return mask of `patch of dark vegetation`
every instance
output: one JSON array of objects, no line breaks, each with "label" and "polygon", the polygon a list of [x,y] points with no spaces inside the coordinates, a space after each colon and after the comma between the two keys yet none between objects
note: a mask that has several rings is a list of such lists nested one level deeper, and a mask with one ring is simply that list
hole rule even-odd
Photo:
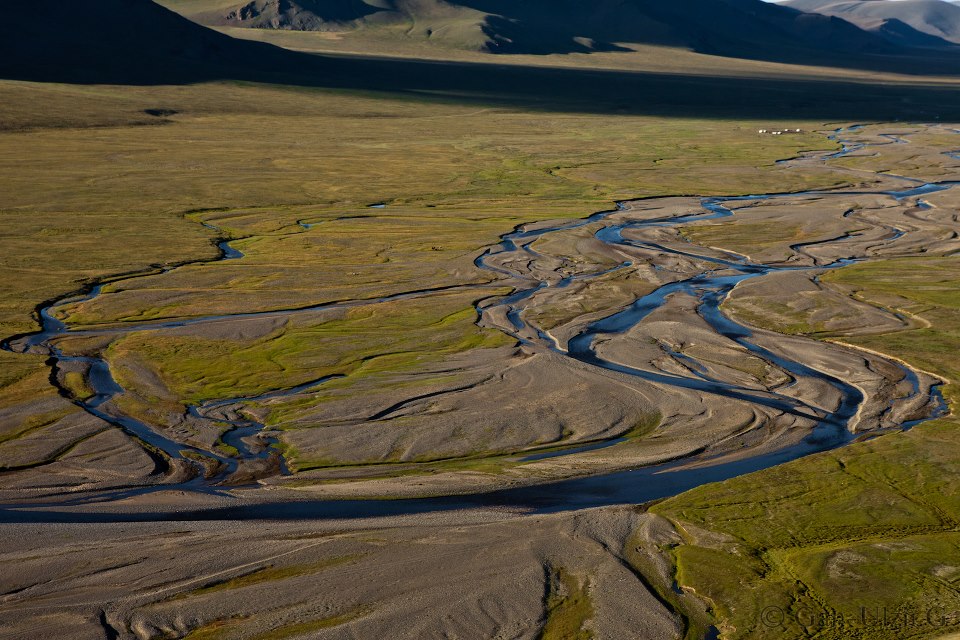
[{"label": "patch of dark vegetation", "polygon": [[178,114],[178,111],[172,109],[162,108],[148,108],[143,111],[148,115],[160,118],[172,116]]}]

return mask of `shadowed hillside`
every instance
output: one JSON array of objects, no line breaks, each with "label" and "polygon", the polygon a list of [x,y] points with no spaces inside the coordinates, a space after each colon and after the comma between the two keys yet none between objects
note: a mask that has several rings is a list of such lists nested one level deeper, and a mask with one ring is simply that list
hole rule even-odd
[{"label": "shadowed hillside", "polygon": [[236,40],[196,24],[149,0],[49,0],[30,6],[30,20],[5,20],[0,26],[0,74],[8,78],[54,80],[78,82],[152,83],[183,82],[233,74],[244,69],[267,69],[272,64],[289,58],[280,50],[272,46]]},{"label": "shadowed hillside", "polygon": [[808,57],[840,52],[871,53],[893,52],[890,42],[863,31],[842,20],[816,14],[811,15],[756,0],[681,0],[669,3],[640,0],[451,0],[252,0],[224,8],[210,9],[210,0],[179,0],[175,5],[199,21],[209,25],[292,30],[338,31],[403,26],[405,37],[438,40],[450,45],[493,52],[539,54],[622,49],[621,43],[653,43],[687,47],[702,52],[762,59],[787,58],[802,52]]},{"label": "shadowed hillside", "polygon": [[63,0],[39,4],[33,9],[35,20],[23,27],[5,22],[0,29],[0,78],[57,82],[152,85],[229,79],[308,87],[374,91],[426,100],[562,111],[740,118],[805,117],[823,120],[960,119],[960,94],[949,85],[915,85],[769,77],[737,78],[529,66],[316,55],[298,53],[263,44],[237,40],[202,27],[147,0],[98,0],[73,3]]},{"label": "shadowed hillside", "polygon": [[862,28],[890,38],[891,34],[906,34],[904,39],[916,46],[934,46],[960,42],[960,6],[941,0],[862,1],[856,0],[789,0],[782,5],[807,12],[815,12],[823,15],[840,17]]},{"label": "shadowed hillside", "polygon": [[893,52],[888,44],[842,21],[822,16],[805,14],[755,0],[682,0],[675,2],[650,2],[642,0],[605,0],[596,4],[577,0],[530,0],[514,3],[497,0],[459,0],[464,4],[491,14],[491,22],[509,41],[497,50],[515,53],[543,53],[560,50],[563,42],[584,36],[596,46],[609,47],[619,43],[657,43],[688,47],[699,52],[760,59],[789,59],[802,51],[809,60],[837,52]]},{"label": "shadowed hillside", "polygon": [[918,30],[898,19],[888,19],[871,28],[864,26],[864,28],[893,43],[906,47],[929,48],[948,48],[956,46],[954,43]]}]

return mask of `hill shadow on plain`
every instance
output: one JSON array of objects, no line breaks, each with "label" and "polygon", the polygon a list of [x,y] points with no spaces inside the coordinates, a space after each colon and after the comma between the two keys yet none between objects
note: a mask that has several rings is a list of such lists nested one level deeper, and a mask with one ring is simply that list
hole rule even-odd
[{"label": "hill shadow on plain", "polygon": [[896,84],[824,79],[754,77],[722,77],[707,75],[612,71],[479,63],[439,62],[386,58],[323,56],[292,52],[258,44],[257,64],[229,66],[203,63],[181,65],[147,64],[129,68],[90,65],[63,69],[0,65],[0,78],[60,83],[140,85],[185,84],[219,80],[252,82],[308,88],[373,92],[390,97],[541,111],[737,119],[802,118],[826,121],[927,120],[960,120],[960,87],[932,83]]},{"label": "hill shadow on plain", "polygon": [[[550,111],[748,119],[803,118],[831,121],[911,119],[916,120],[960,120],[960,91],[954,86],[914,79],[910,85],[820,78],[774,77],[720,77],[697,73],[653,73],[488,63],[443,62],[408,59],[318,55],[291,51],[266,44],[235,39],[192,22],[150,1],[102,0],[64,3],[54,0],[37,8],[50,14],[48,19],[0,26],[0,79],[63,83],[139,85],[184,84],[218,80],[254,82],[310,88],[375,92],[395,97]],[[927,70],[960,69],[958,61],[941,61]],[[923,59],[896,59],[890,65],[922,66]]]},{"label": "hill shadow on plain", "polygon": [[827,121],[847,121],[960,119],[960,86],[925,84],[893,84],[824,79],[716,76],[703,74],[654,73],[470,63],[445,63],[392,59],[322,57],[322,69],[312,81],[307,77],[287,77],[288,84],[341,89],[388,92],[398,95],[475,104],[551,111],[742,119],[805,118]]}]

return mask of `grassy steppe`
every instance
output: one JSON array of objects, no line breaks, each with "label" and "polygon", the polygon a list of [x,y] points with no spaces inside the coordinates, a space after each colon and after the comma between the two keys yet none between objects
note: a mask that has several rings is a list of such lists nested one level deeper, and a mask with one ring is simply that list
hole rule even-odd
[{"label": "grassy steppe", "polygon": [[[480,330],[474,323],[476,315],[470,302],[478,296],[497,294],[496,288],[465,295],[434,296],[428,300],[409,303],[387,303],[349,310],[343,317],[307,323],[296,320],[258,340],[217,340],[198,337],[178,337],[156,338],[148,333],[135,333],[112,344],[107,355],[116,365],[116,374],[125,388],[138,388],[136,373],[128,374],[127,361],[148,362],[169,385],[170,390],[185,402],[195,405],[210,399],[254,396],[274,389],[291,387],[331,375],[353,375],[354,379],[384,370],[401,371],[425,359],[437,359],[449,353],[513,344],[512,340],[499,332]],[[423,334],[430,334],[429,341],[423,341]]]},{"label": "grassy steppe", "polygon": [[[94,303],[66,308],[71,323],[119,321],[273,309],[490,280],[471,265],[479,250],[518,224],[536,220],[583,216],[618,199],[680,193],[734,193],[835,185],[835,176],[785,171],[774,162],[806,149],[830,147],[820,135],[758,137],[758,123],[532,111],[333,91],[229,82],[159,87],[79,86],[5,81],[0,106],[0,155],[3,232],[1,331],[4,336],[33,330],[35,305],[118,274],[159,272],[157,266],[215,259],[218,236],[233,237],[245,260],[183,267],[171,273],[116,282]],[[184,401],[236,395],[216,369],[250,364],[260,337],[207,343],[208,358],[186,357],[176,343],[155,333],[126,338]],[[23,403],[50,392],[43,358],[0,353],[3,386]],[[296,350],[298,365],[278,367],[282,383],[301,381],[302,372],[323,365],[307,355],[322,352],[323,335],[284,327],[270,334],[282,351]],[[473,296],[443,314],[458,319],[443,354],[487,343],[471,322]],[[403,341],[426,345],[433,321],[417,324],[419,302],[409,301],[389,305]],[[370,359],[392,351],[382,332],[372,330],[352,337],[352,349]],[[277,380],[244,385],[243,392],[277,387]],[[147,115],[149,109],[164,109],[165,116]],[[320,223],[306,230],[298,222]],[[367,207],[385,201],[385,210]]]}]

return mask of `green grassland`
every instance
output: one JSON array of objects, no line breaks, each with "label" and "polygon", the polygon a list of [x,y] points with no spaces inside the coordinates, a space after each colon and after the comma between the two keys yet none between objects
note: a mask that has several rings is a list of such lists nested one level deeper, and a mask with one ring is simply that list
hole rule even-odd
[{"label": "green grassland", "polygon": [[[364,610],[353,610],[342,614],[306,621],[281,624],[268,631],[248,637],[254,640],[285,640],[292,638],[303,637],[307,634],[334,627],[344,624],[364,614]],[[248,621],[241,617],[215,621],[204,625],[193,630],[185,636],[185,640],[224,640],[237,637],[237,633],[241,631]]]},{"label": "green grassland", "polygon": [[[217,340],[200,337],[157,336],[146,332],[130,334],[112,344],[107,355],[124,387],[137,392],[137,375],[127,375],[129,359],[149,367],[163,377],[177,397],[190,404],[221,398],[254,396],[273,389],[293,387],[322,377],[353,374],[353,379],[376,373],[386,367],[393,371],[401,371],[425,359],[477,348],[487,348],[512,344],[513,340],[499,332],[480,329],[474,324],[475,313],[471,306],[471,299],[484,296],[480,293],[434,296],[428,299],[363,307],[349,310],[341,317],[309,323],[296,320],[258,340]],[[430,341],[422,340],[423,333],[430,333]],[[498,291],[490,288],[485,294],[492,296]]]},{"label": "green grassland", "polygon": [[[686,534],[686,543],[672,550],[679,583],[711,601],[726,638],[935,638],[960,626],[956,612],[960,606],[960,501],[955,479],[960,470],[960,446],[955,436],[960,420],[950,416],[909,430],[733,480],[700,488],[657,505],[652,510],[673,520]],[[960,284],[955,257],[933,257],[867,262],[830,273],[823,279],[881,307],[910,311],[930,325],[884,335],[848,337],[842,340],[890,354],[954,382],[959,378],[955,355],[960,344]],[[943,391],[956,412],[957,388],[951,382]],[[703,529],[723,535],[705,537]]]},{"label": "green grassland", "polygon": [[[70,305],[57,311],[73,323],[98,323],[275,309],[491,280],[471,264],[478,252],[518,224],[536,220],[579,217],[610,207],[613,200],[678,193],[738,193],[835,185],[836,177],[787,171],[774,163],[806,149],[831,147],[821,136],[757,137],[755,122],[671,119],[624,115],[542,112],[402,97],[230,82],[154,87],[88,86],[3,82],[4,101],[0,102],[0,153],[3,235],[0,322],[4,336],[33,330],[35,306],[119,274],[144,273],[144,277],[113,282],[95,303]],[[236,375],[217,375],[217,367],[261,363],[276,349],[299,362],[283,362],[284,382],[301,379],[317,362],[293,354],[301,347],[317,355],[322,332],[303,327],[240,343],[212,340],[180,344],[158,334],[133,336],[110,350],[119,356],[136,345],[179,397],[162,399],[145,389],[145,399],[162,400],[157,413],[188,400],[236,395]],[[461,297],[460,307],[424,323],[416,304],[394,305],[382,322],[402,329],[401,343],[423,343],[441,317],[456,317],[436,355],[488,344],[471,322],[473,297]],[[0,352],[0,382],[24,401],[50,393],[43,357],[15,355]],[[368,329],[351,338],[350,348],[381,364],[393,349],[375,328],[379,319],[367,318]],[[246,259],[212,264],[220,237],[233,238]],[[200,261],[159,276],[159,267]],[[144,112],[157,107],[177,113],[157,118]],[[342,356],[323,355],[332,371]],[[242,392],[265,388],[251,379]],[[201,358],[230,348],[230,356]],[[320,223],[307,231],[297,222]],[[798,122],[807,131],[816,123]],[[382,201],[386,209],[367,208]]]},{"label": "green grassland", "polygon": [[589,640],[595,636],[586,626],[593,615],[593,607],[589,593],[589,582],[562,568],[551,570],[549,588],[546,601],[546,620],[537,640]]},{"label": "green grassland", "polygon": [[[960,364],[955,357],[960,347],[960,282],[957,277],[960,261],[956,256],[932,257],[921,259],[893,259],[856,265],[828,275],[825,280],[853,291],[856,297],[884,308],[908,313],[924,320],[926,325],[911,330],[885,335],[850,338],[846,341],[896,356],[952,382],[960,381]],[[944,390],[945,396],[955,403],[959,398],[957,384],[948,384]]]},{"label": "green grassland", "polygon": [[[757,139],[752,123],[533,113],[368,98],[329,92],[227,84],[146,89],[61,87],[61,91],[12,82],[9,91],[20,100],[36,99],[44,107],[33,114],[32,130],[4,133],[5,207],[9,269],[36,269],[36,258],[59,231],[41,222],[40,213],[70,222],[68,245],[57,236],[63,255],[39,273],[25,273],[3,284],[25,288],[5,291],[4,329],[29,329],[28,311],[35,303],[58,294],[38,279],[77,283],[158,263],[213,256],[207,244],[213,233],[192,222],[199,216],[234,236],[258,235],[236,245],[250,256],[241,266],[224,264],[208,269],[219,282],[198,282],[198,298],[217,298],[216,287],[259,292],[216,307],[246,309],[251,301],[284,294],[291,282],[274,281],[292,267],[321,274],[325,287],[336,286],[335,298],[349,294],[323,267],[336,271],[352,255],[359,264],[391,258],[394,267],[427,261],[450,263],[453,251],[472,252],[520,222],[547,218],[583,216],[618,199],[685,192],[736,193],[774,186],[793,189],[835,183],[836,179],[778,171],[772,161],[825,143],[820,136]],[[136,309],[97,309],[97,318],[77,317],[75,321],[177,314],[186,301],[154,310],[145,291]],[[318,221],[368,213],[367,204],[385,201],[390,205],[376,221],[340,220],[315,234],[300,234],[295,220]],[[75,102],[97,112],[89,115],[91,127],[37,128],[44,114],[56,124]],[[160,126],[138,126],[143,109],[160,106],[182,112]],[[190,268],[164,278],[164,287],[202,278],[203,268]],[[106,254],[91,249],[107,229],[117,247]],[[370,222],[384,229],[384,217],[397,215],[393,229],[374,241]],[[382,254],[392,235],[407,236],[391,257]],[[16,122],[21,113],[16,100],[0,120]],[[425,275],[420,268],[397,275],[419,279]],[[134,126],[106,126],[128,118]],[[123,262],[116,254],[138,257],[136,262]],[[189,211],[221,209],[186,218]]]},{"label": "green grassland", "polygon": [[[951,480],[958,471],[954,432],[957,421],[947,420],[917,428],[905,434],[887,437],[717,485],[704,487],[657,505],[653,510],[694,531],[685,544],[673,549],[678,582],[712,602],[715,615],[731,638],[794,637],[857,638],[935,637],[940,628],[880,628],[856,621],[862,608],[921,615],[934,606],[953,612],[960,603],[953,571],[957,558],[958,499]],[[842,627],[808,625],[810,611],[829,620],[851,619]],[[761,616],[768,606],[787,612],[782,621],[768,627]],[[697,538],[695,527],[730,536],[721,542]]]},{"label": "green grassland", "polygon": [[281,567],[269,566],[261,568],[231,579],[215,582],[186,593],[176,595],[176,599],[194,597],[225,590],[237,589],[284,580],[295,577],[313,575],[328,568],[356,560],[358,556],[337,556],[310,563],[290,565]]}]

